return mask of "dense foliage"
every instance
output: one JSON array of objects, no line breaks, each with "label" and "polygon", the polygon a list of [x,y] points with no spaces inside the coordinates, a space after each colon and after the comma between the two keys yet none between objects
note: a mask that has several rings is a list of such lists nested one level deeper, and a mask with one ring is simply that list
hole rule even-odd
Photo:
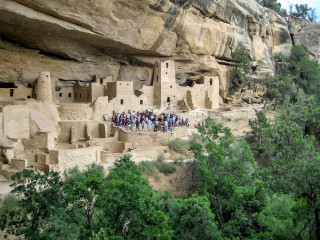
[{"label": "dense foliage", "polygon": [[250,74],[251,72],[251,60],[249,55],[245,50],[240,48],[235,51],[231,54],[233,65],[232,69],[230,71],[230,90],[232,93],[237,91],[242,88],[249,85],[251,82]]},{"label": "dense foliage", "polygon": [[296,102],[300,90],[301,90],[310,97],[312,95],[316,97],[320,96],[319,84],[320,74],[320,68],[317,60],[309,58],[309,52],[306,46],[302,45],[297,45],[292,48],[290,56],[285,56],[282,54],[278,54],[274,57],[277,64],[277,74],[274,76],[267,75],[264,80],[263,78],[262,84],[266,86],[267,90],[264,96],[267,100],[275,100],[275,108],[277,105],[277,103],[281,103],[288,98],[292,102]]},{"label": "dense foliage", "polygon": [[290,16],[293,16],[301,18],[308,20],[312,22],[315,22],[317,18],[316,13],[316,9],[314,8],[309,7],[308,4],[296,4],[294,5],[295,9],[293,11],[293,7],[291,4],[290,9]]},{"label": "dense foliage", "polygon": [[129,156],[126,156],[116,162],[115,166],[108,175],[104,176],[101,167],[93,165],[83,172],[74,169],[66,174],[66,180],[62,181],[58,173],[52,172],[41,174],[35,170],[27,169],[13,176],[17,182],[14,187],[13,193],[17,194],[20,198],[15,198],[15,205],[3,203],[1,209],[1,229],[18,236],[23,235],[25,239],[90,239],[123,239],[171,239],[171,231],[167,222],[167,216],[160,210],[158,202],[153,196],[153,192],[146,180],[141,177],[141,173],[135,164],[131,161]]}]

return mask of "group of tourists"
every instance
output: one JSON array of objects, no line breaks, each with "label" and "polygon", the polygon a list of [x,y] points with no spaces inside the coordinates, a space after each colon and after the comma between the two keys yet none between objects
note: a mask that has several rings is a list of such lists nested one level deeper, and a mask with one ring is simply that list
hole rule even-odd
[{"label": "group of tourists", "polygon": [[175,127],[185,126],[190,127],[190,119],[188,118],[185,119],[180,117],[179,115],[170,113],[170,114],[161,113],[160,115],[157,115],[152,112],[147,111],[143,112],[127,111],[128,112],[117,113],[112,116],[112,121],[116,126],[121,127],[125,130],[132,131],[153,132],[151,131],[157,132],[159,131],[164,132],[173,131]]}]

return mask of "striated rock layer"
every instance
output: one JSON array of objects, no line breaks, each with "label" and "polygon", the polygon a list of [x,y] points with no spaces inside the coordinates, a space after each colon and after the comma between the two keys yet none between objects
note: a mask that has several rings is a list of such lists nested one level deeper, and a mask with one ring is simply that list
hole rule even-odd
[{"label": "striated rock layer", "polygon": [[253,0],[107,0],[86,1],[82,0],[0,0],[0,82],[32,83],[41,71],[49,71],[58,85],[67,86],[77,80],[90,82],[95,75],[101,78],[112,75],[115,80],[134,80],[136,90],[145,84],[151,84],[153,63],[160,59],[175,59],[177,83],[184,84],[189,80],[197,79],[204,74],[220,76],[221,97],[226,98],[228,90],[228,71],[232,52],[239,48],[245,48],[258,63],[255,73],[258,77],[268,72],[273,73],[272,53],[281,52],[289,53],[292,43],[287,22],[273,11],[262,7]]}]

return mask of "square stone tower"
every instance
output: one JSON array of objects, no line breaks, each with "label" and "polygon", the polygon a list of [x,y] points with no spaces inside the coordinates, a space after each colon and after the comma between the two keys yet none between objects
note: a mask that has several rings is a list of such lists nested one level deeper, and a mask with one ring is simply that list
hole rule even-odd
[{"label": "square stone tower", "polygon": [[175,91],[177,84],[176,85],[175,73],[175,69],[174,60],[168,60],[164,61],[160,61],[156,62],[154,69],[154,77],[153,81],[154,89],[154,103],[155,107],[159,109],[163,109],[169,105],[172,101],[171,96]]}]

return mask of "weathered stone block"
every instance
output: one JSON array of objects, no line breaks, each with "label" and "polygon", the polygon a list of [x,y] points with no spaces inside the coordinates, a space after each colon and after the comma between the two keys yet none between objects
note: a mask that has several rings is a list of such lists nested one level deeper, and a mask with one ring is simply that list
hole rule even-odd
[{"label": "weathered stone block", "polygon": [[35,163],[34,164],[33,162],[31,166],[36,169],[40,171],[46,172],[49,171],[49,166],[47,165]]},{"label": "weathered stone block", "polygon": [[48,164],[49,160],[49,156],[46,154],[40,154],[40,152],[37,156],[37,163],[40,164],[44,164],[42,165],[47,164]]},{"label": "weathered stone block", "polygon": [[41,133],[31,138],[33,139],[23,139],[23,143],[26,149],[34,149],[32,148],[39,149],[53,149],[54,147],[54,133]]},{"label": "weathered stone block", "polygon": [[12,159],[11,162],[11,166],[16,169],[18,170],[22,170],[26,168],[27,168],[28,164],[27,166],[27,160],[23,159]]},{"label": "weathered stone block", "polygon": [[18,105],[8,105],[10,106],[5,106],[3,110],[3,114],[4,118],[3,117],[4,125],[4,135],[8,137],[8,138],[17,139],[29,139],[30,136],[29,131],[29,110],[26,106]]}]

